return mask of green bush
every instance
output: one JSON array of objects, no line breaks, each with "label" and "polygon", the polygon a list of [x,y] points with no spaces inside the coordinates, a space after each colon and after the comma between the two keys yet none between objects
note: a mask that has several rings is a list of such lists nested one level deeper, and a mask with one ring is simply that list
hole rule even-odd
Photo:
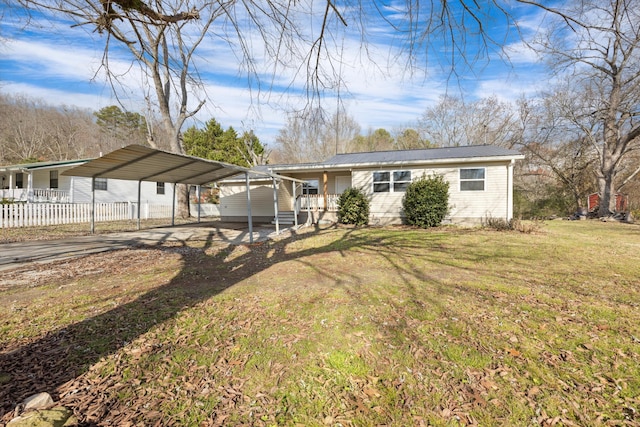
[{"label": "green bush", "polygon": [[363,192],[356,188],[349,188],[341,194],[338,200],[338,222],[344,224],[364,225],[368,224],[369,216],[369,201]]},{"label": "green bush", "polygon": [[448,204],[449,196],[449,183],[440,175],[435,176],[423,177],[413,182],[407,187],[405,195],[403,199],[403,207],[407,223],[424,228],[433,227],[440,225],[447,213],[449,208]]},{"label": "green bush", "polygon": [[489,215],[482,222],[482,227],[485,228],[497,231],[516,231],[527,234],[533,234],[542,230],[544,222],[536,219],[528,221],[524,221],[514,218],[508,221],[503,218],[494,218]]}]

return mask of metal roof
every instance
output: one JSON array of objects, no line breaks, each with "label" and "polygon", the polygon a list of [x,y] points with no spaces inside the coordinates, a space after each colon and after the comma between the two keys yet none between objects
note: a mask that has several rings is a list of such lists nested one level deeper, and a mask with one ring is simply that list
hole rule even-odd
[{"label": "metal roof", "polygon": [[81,164],[89,161],[92,159],[78,159],[76,160],[55,161],[45,162],[41,162],[20,164],[0,166],[0,171],[19,170],[31,170],[49,168],[54,168],[58,167],[71,166],[77,164]]},{"label": "metal roof", "polygon": [[394,163],[403,162],[411,163],[414,162],[425,162],[450,159],[465,159],[479,157],[521,157],[519,152],[492,145],[478,145],[476,146],[466,146],[424,149],[367,152],[339,154],[321,163],[326,166],[337,166],[349,164]]},{"label": "metal roof", "polygon": [[130,145],[63,172],[63,175],[97,178],[105,178],[140,181],[148,181],[202,185],[216,181],[243,172],[249,172],[248,168],[186,155],[176,154],[139,145]]},{"label": "metal roof", "polygon": [[434,165],[438,164],[483,162],[519,160],[525,157],[517,151],[490,145],[477,145],[475,146],[467,146],[421,149],[383,151],[371,152],[360,152],[340,154],[334,156],[323,162],[314,163],[279,165],[269,165],[269,169],[277,173],[293,172],[297,173],[318,170],[346,170],[354,168],[404,166]]}]

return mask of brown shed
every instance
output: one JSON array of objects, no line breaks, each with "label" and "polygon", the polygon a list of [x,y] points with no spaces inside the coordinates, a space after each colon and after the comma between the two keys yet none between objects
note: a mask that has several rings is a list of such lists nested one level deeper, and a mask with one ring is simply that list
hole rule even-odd
[{"label": "brown shed", "polygon": [[[627,211],[628,207],[628,196],[618,193],[615,196],[615,212],[623,212]],[[590,213],[598,209],[600,200],[600,196],[599,193],[593,193],[588,196],[587,206]]]}]

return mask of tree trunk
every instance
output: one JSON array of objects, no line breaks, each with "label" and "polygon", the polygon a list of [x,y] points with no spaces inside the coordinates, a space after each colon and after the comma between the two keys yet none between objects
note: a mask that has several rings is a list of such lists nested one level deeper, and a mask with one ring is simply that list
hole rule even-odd
[{"label": "tree trunk", "polygon": [[605,217],[609,216],[614,212],[615,208],[615,190],[613,177],[611,173],[609,173],[598,177],[599,195],[600,196],[598,212],[598,217]]},{"label": "tree trunk", "polygon": [[178,184],[177,189],[177,216],[183,219],[188,219],[190,216],[190,210],[188,188],[188,184]]}]

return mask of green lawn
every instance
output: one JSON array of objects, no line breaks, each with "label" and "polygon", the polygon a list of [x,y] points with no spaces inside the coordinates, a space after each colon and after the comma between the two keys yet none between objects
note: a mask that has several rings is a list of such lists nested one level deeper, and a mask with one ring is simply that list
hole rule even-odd
[{"label": "green lawn", "polygon": [[254,425],[258,426],[561,425],[640,425],[640,226],[592,221],[552,221],[533,234],[472,229],[337,228],[309,231],[279,241],[233,247],[201,242],[191,246],[128,251],[91,274],[62,277],[37,285],[38,294],[21,301],[22,288],[0,288],[0,297],[12,307],[0,313],[0,346],[10,352],[0,354],[0,387],[13,398],[25,397],[9,386],[19,377],[18,358],[33,357],[23,368],[60,373],[47,383],[51,393],[86,421],[107,425]]}]

